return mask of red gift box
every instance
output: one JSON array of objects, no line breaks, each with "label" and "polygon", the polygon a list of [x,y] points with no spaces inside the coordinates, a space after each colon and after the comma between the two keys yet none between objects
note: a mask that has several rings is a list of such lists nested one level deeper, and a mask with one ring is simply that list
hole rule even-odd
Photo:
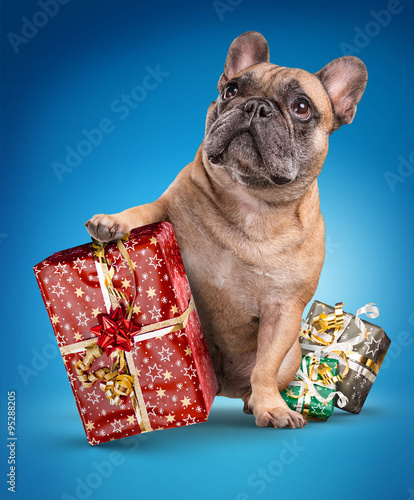
[{"label": "red gift box", "polygon": [[165,221],[132,230],[127,240],[101,245],[97,242],[58,252],[34,267],[35,274],[54,330],[88,440],[91,445],[148,431],[199,423],[206,420],[217,390],[217,383],[206,343],[194,304],[175,236],[171,225]]}]

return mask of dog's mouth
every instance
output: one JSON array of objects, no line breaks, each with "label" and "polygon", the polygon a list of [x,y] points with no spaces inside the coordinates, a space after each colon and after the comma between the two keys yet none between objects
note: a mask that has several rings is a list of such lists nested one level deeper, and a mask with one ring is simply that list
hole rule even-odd
[{"label": "dog's mouth", "polygon": [[[272,174],[268,175],[268,179],[274,184],[280,186],[285,185],[291,183],[294,179],[289,178]],[[224,152],[221,153],[210,158],[208,158],[210,163],[215,166],[225,166],[224,156]],[[250,179],[248,175],[239,174],[240,178],[247,184]]]},{"label": "dog's mouth", "polygon": [[273,183],[277,185],[285,185],[290,183],[293,182],[294,179],[290,179],[285,177],[272,175],[271,174],[270,178]]},{"label": "dog's mouth", "polygon": [[[222,143],[218,152],[214,151],[215,148],[207,144],[207,157],[210,163],[214,166],[222,167],[231,174],[237,172],[236,177],[245,184],[252,184],[253,180],[258,185],[269,184],[281,186],[291,183],[296,177],[284,175],[286,168],[280,165],[282,161],[271,153],[271,147],[267,147],[266,142],[256,140],[254,131],[242,129],[237,135],[234,130],[229,134],[228,141]],[[258,182],[260,178],[263,182]]]}]

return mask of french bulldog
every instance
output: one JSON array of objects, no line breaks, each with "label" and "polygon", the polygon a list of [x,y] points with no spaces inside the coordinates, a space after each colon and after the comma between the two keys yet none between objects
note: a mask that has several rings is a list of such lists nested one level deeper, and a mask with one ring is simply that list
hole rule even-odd
[{"label": "french bulldog", "polygon": [[291,382],[300,365],[301,353],[298,340],[303,310],[315,293],[324,259],[324,221],[321,215],[317,179],[327,155],[329,135],[342,125],[351,123],[367,83],[367,71],[362,61],[352,55],[335,59],[316,73],[270,64],[268,43],[260,33],[251,31],[241,35],[232,42],[218,86],[219,97],[208,107],[204,139],[192,163],[186,166],[158,200],[111,215],[96,214],[85,225],[94,238],[103,241],[118,239],[133,228],[162,220],[170,221],[173,225],[219,383],[218,395],[244,399],[244,412],[253,413],[258,426],[302,428],[307,423],[302,415],[288,408],[279,392]]}]

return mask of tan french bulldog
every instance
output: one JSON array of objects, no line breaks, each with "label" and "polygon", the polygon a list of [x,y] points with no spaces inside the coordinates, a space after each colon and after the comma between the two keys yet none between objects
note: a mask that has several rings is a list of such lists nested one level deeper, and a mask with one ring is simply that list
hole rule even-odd
[{"label": "tan french bulldog", "polygon": [[243,398],[245,411],[254,414],[258,426],[301,427],[307,423],[300,414],[288,408],[279,393],[293,378],[300,364],[301,356],[298,338],[304,308],[316,290],[324,258],[324,223],[320,210],[317,179],[327,154],[329,135],[344,123],[351,124],[367,81],[367,70],[358,58],[349,56],[336,59],[315,74],[269,63],[268,43],[258,32],[247,32],[235,39],[230,47],[223,72],[218,83],[219,96],[208,108],[205,138],[192,163],[186,166],[163,195],[155,202],[135,207],[113,215],[96,215],[85,224],[93,238],[103,241],[117,239],[133,228],[162,220],[171,221],[175,231],[219,382],[219,395]]}]

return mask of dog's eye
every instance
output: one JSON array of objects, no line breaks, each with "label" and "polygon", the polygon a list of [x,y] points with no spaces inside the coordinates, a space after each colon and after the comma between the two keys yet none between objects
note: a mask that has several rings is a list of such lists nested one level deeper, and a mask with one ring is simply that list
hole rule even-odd
[{"label": "dog's eye", "polygon": [[224,99],[231,99],[235,97],[238,93],[238,87],[234,84],[229,84],[225,89],[223,96]]},{"label": "dog's eye", "polygon": [[292,111],[300,118],[308,118],[311,112],[309,104],[303,99],[296,99],[292,102],[291,107]]}]

